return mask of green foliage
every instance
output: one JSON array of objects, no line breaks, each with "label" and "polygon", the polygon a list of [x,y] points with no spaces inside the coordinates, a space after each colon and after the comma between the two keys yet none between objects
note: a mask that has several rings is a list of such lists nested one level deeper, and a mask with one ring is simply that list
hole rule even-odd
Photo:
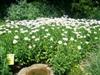
[{"label": "green foliage", "polygon": [[5,24],[3,20],[0,20],[0,26]]},{"label": "green foliage", "polygon": [[[100,14],[99,16],[100,8],[100,1],[98,0],[6,0],[8,1],[4,0],[1,0],[0,7],[0,18],[5,17],[9,16],[7,17],[10,19],[34,19],[38,17],[49,17],[60,16],[64,14],[65,15],[69,15],[70,17],[79,18],[93,18],[100,19]],[[20,3],[17,3],[18,2]]]},{"label": "green foliage", "polygon": [[93,18],[100,19],[100,16],[98,16],[99,12],[100,8],[99,10],[100,6],[100,1],[98,0],[95,1],[91,0],[51,0],[53,1],[49,0],[45,0],[48,1],[52,4],[54,4],[54,5],[62,10],[64,10],[64,13],[72,17],[77,18]]},{"label": "green foliage", "polygon": [[93,18],[100,19],[100,13],[99,15],[100,11],[100,8],[99,7],[97,8],[93,8],[93,10],[91,14],[90,18]]},{"label": "green foliage", "polygon": [[29,19],[35,19],[39,17],[52,17],[57,16],[55,17],[60,16],[62,15],[62,12],[58,11],[55,7],[51,5],[46,5],[48,4],[44,3],[40,2],[42,3],[36,2],[29,3],[22,1],[17,4],[13,4],[9,7],[8,12],[8,19],[14,20],[18,19],[16,20]]},{"label": "green foliage", "polygon": [[[83,17],[83,16],[87,18],[94,18],[93,13],[91,13],[95,10],[92,8],[94,8],[92,0],[79,0],[79,2],[75,2],[77,1],[75,0],[76,1],[72,3],[72,6],[71,11],[75,17]],[[97,8],[96,6],[95,8]],[[98,8],[98,10],[99,10],[99,9]]]},{"label": "green foliage", "polygon": [[94,4],[92,0],[79,0],[79,2],[75,2],[77,1],[75,0],[76,1],[72,3],[72,6],[71,11],[74,16],[74,17],[87,18],[91,18],[92,19],[93,18],[100,19],[100,16],[98,15],[99,13],[99,7],[97,6],[98,7],[94,6]]},{"label": "green foliage", "polygon": [[80,69],[80,65],[76,65],[72,67],[71,70],[68,75],[85,75],[85,73],[82,73],[84,72]]},{"label": "green foliage", "polygon": [[4,42],[0,40],[0,75],[13,75],[8,71],[10,70],[7,64],[6,53],[7,55],[6,50],[4,47],[5,43]]},{"label": "green foliage", "polygon": [[[99,75],[100,73],[100,59],[99,61],[100,57],[100,51],[97,52],[99,53],[95,53],[97,54],[92,55],[91,60],[89,64],[90,65],[85,68],[88,68],[88,71],[91,72],[91,75]],[[99,50],[100,50],[100,49],[99,48]]]},{"label": "green foliage", "polygon": [[[75,29],[73,27],[58,26],[54,24],[50,24],[52,25],[43,25],[36,28],[32,27],[28,27],[19,25],[6,26],[2,26],[0,30],[0,39],[2,47],[6,49],[3,51],[7,51],[5,55],[8,53],[14,53],[15,55],[15,63],[19,63],[16,65],[23,65],[21,66],[30,65],[36,63],[46,63],[51,65],[56,75],[64,75],[65,72],[67,75],[67,71],[69,71],[74,63],[76,63],[77,64],[87,53],[88,52],[92,50],[95,50],[96,47],[95,46],[94,48],[95,44],[93,44],[98,42],[98,37],[100,28],[99,26],[94,28],[95,27],[91,27],[89,31],[83,27],[78,27],[80,28]],[[74,29],[76,31],[76,33],[80,32],[80,36],[78,37],[77,38],[77,34],[74,33]],[[81,38],[84,37],[85,35],[85,38]],[[91,33],[88,32],[92,31],[91,32]],[[93,33],[95,32],[96,34]],[[96,40],[95,38],[96,36]],[[4,46],[3,44],[4,42]]]}]

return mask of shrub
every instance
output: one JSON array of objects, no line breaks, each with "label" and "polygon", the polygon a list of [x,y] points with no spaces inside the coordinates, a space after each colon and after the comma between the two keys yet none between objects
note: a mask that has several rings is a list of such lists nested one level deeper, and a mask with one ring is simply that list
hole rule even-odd
[{"label": "shrub", "polygon": [[29,3],[21,1],[22,2],[20,2],[17,4],[12,4],[8,9],[8,17],[7,18],[12,20],[16,20],[29,19],[35,19],[39,17],[52,17],[57,16],[55,17],[60,16],[63,14],[63,13],[58,10],[52,5],[48,5],[45,3],[40,2],[42,3],[39,2],[33,2]]},{"label": "shrub", "polygon": [[[50,16],[59,16],[64,14],[65,16],[66,14],[70,16],[70,17],[79,18],[95,18],[100,19],[99,12],[100,5],[100,1],[98,0],[11,0],[7,1],[5,0],[1,0],[0,7],[0,17],[3,18],[3,17],[8,15],[9,20],[10,19],[31,19],[42,16],[46,17],[48,16],[52,17]],[[17,1],[21,2],[17,4]],[[22,1],[28,1],[26,2],[22,3],[24,2]],[[39,1],[37,2],[32,2],[34,1]],[[12,5],[11,6],[11,7],[8,6]],[[39,8],[36,7],[40,6],[39,7]],[[9,8],[8,9],[8,10],[5,9]],[[14,3],[16,4],[11,4]],[[13,11],[13,15],[12,13]],[[8,14],[7,13],[8,11]],[[16,17],[17,16],[19,17]],[[23,17],[20,17],[21,16]]]},{"label": "shrub", "polygon": [[[98,0],[95,1],[91,0],[46,0],[44,1],[49,1],[51,5],[52,4],[53,4],[66,12],[64,13],[70,16],[70,17],[79,18],[97,18],[98,19],[99,18],[100,20],[100,16],[96,16],[97,14],[99,14],[99,9],[97,8],[100,8],[100,1]],[[94,8],[98,9],[95,11],[98,11],[98,13],[96,12],[93,12],[96,10]],[[94,15],[95,14],[95,17]]]},{"label": "shrub", "polygon": [[100,13],[99,15],[100,11],[100,8],[93,8],[93,10],[91,14],[90,18],[95,18],[99,20],[100,18]]}]

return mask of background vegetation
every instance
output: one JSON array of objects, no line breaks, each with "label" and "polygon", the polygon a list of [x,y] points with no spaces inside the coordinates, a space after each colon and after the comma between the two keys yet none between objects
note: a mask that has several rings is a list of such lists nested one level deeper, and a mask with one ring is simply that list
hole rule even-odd
[{"label": "background vegetation", "polygon": [[[39,17],[60,17],[64,15],[68,15],[70,17],[75,18],[83,18],[96,19],[100,20],[100,0],[0,0],[0,74],[3,75],[13,75],[12,72],[16,73],[17,72],[23,67],[28,66],[35,63],[45,63],[51,65],[55,73],[55,75],[82,75],[82,71],[79,64],[82,59],[89,53],[93,51],[95,55],[96,52],[98,54],[91,58],[91,62],[89,62],[89,66],[87,66],[87,71],[91,72],[91,75],[99,75],[100,73],[100,62],[99,60],[100,56],[100,52],[96,51],[100,49],[98,49],[98,45],[100,45],[100,26],[94,24],[94,26],[89,29],[84,29],[89,27],[80,27],[76,29],[75,30],[73,26],[69,27],[59,26],[58,25],[54,23],[46,25],[41,26],[37,28],[32,27],[28,27],[19,25],[18,26],[12,21],[11,23],[15,25],[5,24],[3,20],[9,19],[12,20],[26,20],[35,19]],[[13,53],[16,55],[15,58],[15,65],[11,66],[8,66],[7,63],[6,54],[8,54],[9,53]],[[90,20],[87,21],[83,19],[82,19],[87,25],[92,23],[86,23]],[[74,25],[74,23],[73,18],[70,22],[72,25],[72,21]],[[92,20],[93,23],[97,20]],[[75,23],[76,26],[79,23]],[[83,75],[85,75],[84,72]],[[58,22],[59,23],[60,19]]]},{"label": "background vegetation", "polygon": [[[55,17],[53,16],[59,16],[59,17],[63,15],[67,15],[74,18],[91,18],[100,19],[100,1],[98,0],[1,0],[0,5],[0,14],[1,18],[5,18],[4,17],[11,19],[32,19],[32,18],[34,19],[39,16],[44,17],[51,16]],[[11,13],[12,11],[12,15]],[[23,13],[25,14],[22,14]]]},{"label": "background vegetation", "polygon": [[35,19],[39,17],[54,17],[57,16],[55,17],[60,16],[64,13],[62,12],[57,9],[52,5],[49,5],[45,3],[41,2],[42,3],[38,2],[35,2],[35,1],[31,3],[27,3],[22,1],[23,2],[20,2],[16,5],[12,4],[10,8],[8,8],[8,16],[7,14],[8,17],[6,18],[14,20],[18,19],[16,20],[29,19]]}]

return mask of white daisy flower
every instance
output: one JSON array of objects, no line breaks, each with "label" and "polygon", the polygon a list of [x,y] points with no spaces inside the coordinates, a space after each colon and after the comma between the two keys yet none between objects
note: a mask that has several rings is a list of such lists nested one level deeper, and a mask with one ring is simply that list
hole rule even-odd
[{"label": "white daisy flower", "polygon": [[52,26],[54,27],[56,25],[53,24]]},{"label": "white daisy flower", "polygon": [[53,38],[51,36],[50,41],[53,41]]},{"label": "white daisy flower", "polygon": [[11,21],[12,26],[14,23],[14,21]]},{"label": "white daisy flower", "polygon": [[94,32],[94,34],[97,34],[97,32]]},{"label": "white daisy flower", "polygon": [[49,36],[44,36],[44,38],[47,38]]},{"label": "white daisy flower", "polygon": [[22,30],[21,33],[25,33],[29,31],[27,30]]},{"label": "white daisy flower", "polygon": [[98,37],[95,37],[95,39],[98,39]]},{"label": "white daisy flower", "polygon": [[41,29],[45,29],[45,27],[41,27]]},{"label": "white daisy flower", "polygon": [[8,29],[8,33],[11,33],[10,29],[9,31]]},{"label": "white daisy flower", "polygon": [[62,41],[58,41],[58,44],[62,44]]},{"label": "white daisy flower", "polygon": [[72,41],[74,41],[74,38],[72,37],[69,39]]},{"label": "white daisy flower", "polygon": [[37,38],[36,37],[35,41],[39,41],[41,39]]},{"label": "white daisy flower", "polygon": [[13,29],[15,27],[12,26],[9,28]]},{"label": "white daisy flower", "polygon": [[83,38],[85,36],[80,36],[77,38]]},{"label": "white daisy flower", "polygon": [[50,33],[45,34],[48,36],[50,36]]},{"label": "white daisy flower", "polygon": [[4,32],[0,31],[0,35],[4,34],[2,33]]},{"label": "white daisy flower", "polygon": [[24,37],[25,42],[26,41],[27,41],[31,40],[27,37]]},{"label": "white daisy flower", "polygon": [[33,47],[37,46],[35,45],[34,43]]},{"label": "white daisy flower", "polygon": [[32,49],[32,46],[30,45],[27,47],[30,49]]},{"label": "white daisy flower", "polygon": [[25,29],[21,28],[20,31],[23,31]]},{"label": "white daisy flower", "polygon": [[67,34],[69,32],[66,31],[63,33]]},{"label": "white daisy flower", "polygon": [[77,40],[73,40],[76,42],[77,42]]},{"label": "white daisy flower", "polygon": [[13,44],[19,43],[18,42],[15,38],[13,41]]},{"label": "white daisy flower", "polygon": [[20,36],[16,35],[15,34],[14,39],[19,39],[19,37]]},{"label": "white daisy flower", "polygon": [[50,48],[53,48],[53,46],[50,46]]},{"label": "white daisy flower", "polygon": [[77,46],[78,50],[82,49],[81,46]]},{"label": "white daisy flower", "polygon": [[87,36],[90,36],[90,34],[87,34]]},{"label": "white daisy flower", "polygon": [[48,32],[48,29],[45,29],[46,32]]},{"label": "white daisy flower", "polygon": [[67,44],[68,43],[64,43],[65,47]]},{"label": "white daisy flower", "polygon": [[51,29],[54,30],[53,26]]},{"label": "white daisy flower", "polygon": [[19,28],[18,24],[17,26],[16,24],[15,28]]},{"label": "white daisy flower", "polygon": [[65,31],[63,28],[62,31]]},{"label": "white daisy flower", "polygon": [[83,37],[86,38],[85,34]]},{"label": "white daisy flower", "polygon": [[6,24],[6,27],[10,27],[11,25],[10,24]]},{"label": "white daisy flower", "polygon": [[32,38],[33,39],[36,37],[33,35]]},{"label": "white daisy flower", "polygon": [[66,34],[63,33],[60,35],[64,36]]},{"label": "white daisy flower", "polygon": [[89,44],[89,42],[87,41],[84,43]]},{"label": "white daisy flower", "polygon": [[40,29],[35,29],[35,32],[38,32],[39,30]]},{"label": "white daisy flower", "polygon": [[60,27],[57,27],[57,29],[60,29]]},{"label": "white daisy flower", "polygon": [[99,30],[100,32],[100,27]]},{"label": "white daisy flower", "polygon": [[16,34],[18,31],[19,30],[15,30]]},{"label": "white daisy flower", "polygon": [[68,41],[68,38],[61,38],[65,41]]}]

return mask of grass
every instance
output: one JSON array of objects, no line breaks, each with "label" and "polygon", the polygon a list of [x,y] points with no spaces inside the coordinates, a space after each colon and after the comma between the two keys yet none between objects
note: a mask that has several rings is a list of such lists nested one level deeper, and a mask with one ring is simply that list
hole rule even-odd
[{"label": "grass", "polygon": [[100,73],[100,59],[99,61],[100,55],[100,46],[98,50],[96,53],[95,53],[91,55],[90,60],[88,63],[90,65],[86,66],[87,70],[92,74],[90,75],[99,75]]}]

